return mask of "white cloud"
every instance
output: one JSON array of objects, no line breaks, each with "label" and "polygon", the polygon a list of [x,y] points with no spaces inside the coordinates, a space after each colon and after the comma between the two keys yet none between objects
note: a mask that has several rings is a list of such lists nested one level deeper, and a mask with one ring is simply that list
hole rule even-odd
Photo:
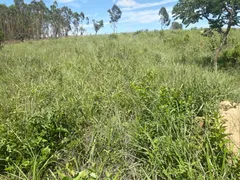
[{"label": "white cloud", "polygon": [[72,8],[72,7],[79,8],[80,8],[82,3],[85,3],[89,0],[57,0],[57,2],[63,5],[65,5]]},{"label": "white cloud", "polygon": [[158,14],[158,10],[145,10],[143,11],[133,11],[125,12],[123,15],[121,22],[124,23],[149,23],[153,22],[158,21],[159,18],[157,12]]},{"label": "white cloud", "polygon": [[59,3],[67,3],[74,2],[76,0],[59,0]]},{"label": "white cloud", "polygon": [[133,11],[129,12],[126,12],[124,16],[123,15],[124,20],[123,18],[122,22],[129,23],[149,23],[153,22],[158,21],[159,18],[157,14],[158,12],[158,10],[144,10],[146,11],[131,12]]},{"label": "white cloud", "polygon": [[[163,0],[159,2],[143,3],[139,3],[135,0],[119,0],[116,2],[119,7],[120,5],[121,10],[123,11],[122,18],[119,22],[119,23],[132,24],[134,23],[139,24],[158,23],[160,18],[158,14],[159,12],[160,7],[156,7],[159,6],[165,6],[169,14],[170,18],[171,16],[172,6],[169,6],[169,3],[174,3],[178,1],[176,0]],[[168,6],[167,8],[166,6],[167,4]]]},{"label": "white cloud", "polygon": [[[87,0],[58,0],[59,3],[64,3],[62,4],[67,3],[71,3],[71,5],[75,5],[81,3],[85,3],[89,1]],[[79,1],[80,1],[80,2],[79,3]]]},{"label": "white cloud", "polygon": [[122,10],[125,11],[130,11],[140,9],[153,7],[158,6],[165,5],[165,4],[177,2],[177,0],[163,0],[160,2],[144,3],[139,3],[134,0],[118,0],[117,3],[118,6],[122,7]]},{"label": "white cloud", "polygon": [[[158,14],[159,10],[160,9],[153,9],[155,10],[150,10],[132,11],[127,11],[123,13],[122,18],[120,22],[123,23],[142,23],[140,24],[154,23],[152,22],[158,23],[160,18]],[[167,10],[170,16],[171,16],[171,8],[167,8]]]},{"label": "white cloud", "polygon": [[123,7],[129,7],[136,6],[138,3],[134,0],[118,0],[117,5]]}]

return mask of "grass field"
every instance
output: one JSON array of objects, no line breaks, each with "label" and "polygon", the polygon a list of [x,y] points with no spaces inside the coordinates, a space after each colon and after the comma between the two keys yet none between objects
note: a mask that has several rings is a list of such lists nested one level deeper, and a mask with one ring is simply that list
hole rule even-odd
[{"label": "grass field", "polygon": [[[34,41],[6,45],[0,53],[0,179],[63,179],[67,180],[94,179],[221,179],[240,179],[240,165],[239,158],[228,149],[226,135],[218,111],[218,105],[220,101],[228,99],[240,103],[240,75],[238,67],[221,68],[217,73],[212,71],[211,60],[214,52],[210,49],[215,45],[208,38],[202,37],[199,31],[160,31],[129,34],[75,37]],[[233,31],[229,40],[228,48],[236,46],[240,39],[240,32]]]}]

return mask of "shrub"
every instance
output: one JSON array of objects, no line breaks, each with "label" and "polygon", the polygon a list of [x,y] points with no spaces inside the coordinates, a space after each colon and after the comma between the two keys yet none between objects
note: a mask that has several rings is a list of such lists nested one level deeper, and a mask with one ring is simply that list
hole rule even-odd
[{"label": "shrub", "polygon": [[219,63],[220,67],[224,68],[229,67],[235,67],[235,68],[240,66],[240,44],[236,45],[235,47],[225,51],[222,55],[219,60]]},{"label": "shrub", "polygon": [[183,29],[183,25],[182,24],[177,22],[173,22],[170,29],[175,30],[182,30]]}]

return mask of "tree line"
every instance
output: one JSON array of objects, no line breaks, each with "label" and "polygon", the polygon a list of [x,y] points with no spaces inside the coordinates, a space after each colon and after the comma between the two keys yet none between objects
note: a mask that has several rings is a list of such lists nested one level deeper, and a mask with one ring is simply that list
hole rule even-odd
[{"label": "tree line", "polygon": [[[48,8],[43,0],[32,0],[29,4],[24,2],[24,0],[14,0],[14,5],[7,6],[4,4],[0,4],[0,24],[1,40],[4,34],[4,40],[19,40],[23,41],[25,39],[38,39],[50,37],[57,37],[68,36],[70,32],[74,35],[83,35],[86,30],[84,26],[90,24],[90,17],[85,16],[84,12],[73,12],[68,6],[58,7],[57,1],[54,1],[52,5]],[[111,9],[107,9],[110,17],[110,23],[114,33],[116,34],[117,24],[122,15],[122,12],[118,6],[114,4]],[[170,19],[166,9],[163,7],[159,12],[160,20],[162,25],[162,29],[166,24],[167,27],[170,23]],[[91,21],[96,34],[104,25],[103,20],[98,20],[92,19]],[[176,26],[176,21],[172,25],[172,29],[182,29],[182,26]]]},{"label": "tree line", "polygon": [[[24,2],[24,0],[14,0],[14,4],[9,6],[9,7],[4,4],[0,4],[0,30],[4,36],[4,40],[14,40],[35,39],[39,39],[49,37],[57,37],[68,36],[70,32],[74,35],[83,35],[86,30],[83,25],[90,25],[90,18],[86,16],[83,12],[73,12],[69,7],[65,6],[59,8],[57,1],[54,1],[52,5],[48,8],[43,0],[32,0],[29,4]],[[118,6],[114,4],[111,9],[107,9],[110,17],[110,23],[114,33],[116,32],[118,20],[122,17],[122,12]],[[167,27],[170,23],[170,19],[166,9],[163,7],[159,12],[160,20],[162,25],[162,29],[166,24]],[[98,20],[92,19],[91,21],[96,34],[104,25],[103,20]],[[182,26],[176,26],[176,21],[172,25],[172,29],[182,29]]]},{"label": "tree line", "polygon": [[0,4],[0,28],[4,32],[6,40],[11,40],[38,39],[52,36],[53,37],[68,36],[69,32],[72,31],[77,35],[80,31],[82,35],[84,30],[83,26],[79,27],[80,23],[82,25],[85,19],[87,24],[89,19],[85,16],[83,12],[78,13],[73,11],[69,8],[65,6],[61,8],[58,8],[58,4],[55,0],[49,9],[42,0],[39,1],[35,0],[28,4],[24,3],[24,0],[14,0],[14,4],[8,7],[4,4]]},{"label": "tree line", "polygon": [[[43,1],[44,0],[33,0],[28,4],[23,1],[25,0],[14,0],[14,4],[9,6],[9,7],[4,4],[0,4],[0,30],[1,34],[4,34],[4,40],[14,40],[35,39],[39,39],[49,37],[57,37],[68,36],[70,31],[75,35],[83,35],[86,30],[83,25],[89,25],[90,21],[90,18],[85,16],[84,12],[73,12],[69,7],[65,6],[59,8],[56,0],[50,7],[49,9]],[[110,24],[113,24],[114,32],[116,28],[116,24],[121,17],[122,12],[118,6],[114,5],[111,9],[108,10],[111,20]],[[104,26],[103,20],[99,21],[92,19],[93,27],[96,33]]]}]

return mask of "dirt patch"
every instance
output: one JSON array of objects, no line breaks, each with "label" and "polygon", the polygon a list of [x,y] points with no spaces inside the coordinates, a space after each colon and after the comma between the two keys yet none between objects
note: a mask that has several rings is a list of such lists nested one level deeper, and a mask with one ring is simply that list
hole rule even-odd
[{"label": "dirt patch", "polygon": [[220,103],[220,113],[222,117],[225,122],[226,126],[226,133],[230,134],[229,135],[229,138],[231,141],[233,143],[228,146],[233,150],[233,152],[236,154],[240,155],[240,104],[232,103],[228,101],[224,101]]}]

